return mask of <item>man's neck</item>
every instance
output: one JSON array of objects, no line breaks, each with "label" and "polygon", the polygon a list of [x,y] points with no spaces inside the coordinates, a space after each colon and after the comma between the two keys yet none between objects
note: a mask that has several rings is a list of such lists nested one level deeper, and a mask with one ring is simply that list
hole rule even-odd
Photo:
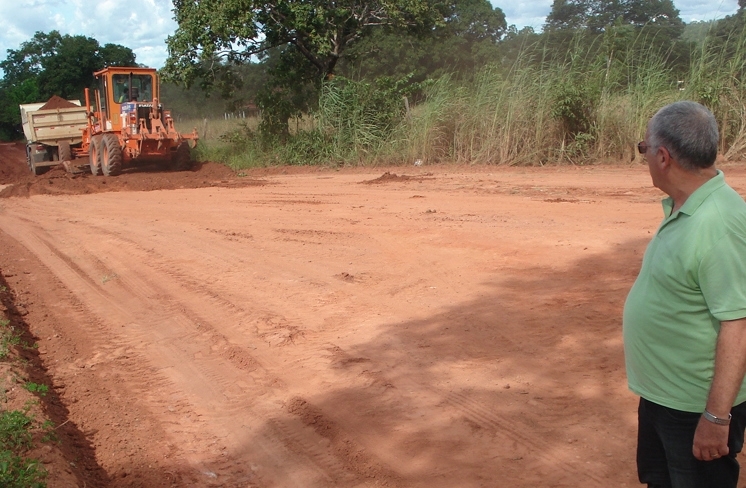
[{"label": "man's neck", "polygon": [[712,167],[700,169],[696,171],[688,171],[681,169],[677,171],[670,190],[666,192],[673,199],[674,205],[672,210],[672,214],[679,210],[693,193],[708,181],[717,175],[718,171],[713,165]]}]

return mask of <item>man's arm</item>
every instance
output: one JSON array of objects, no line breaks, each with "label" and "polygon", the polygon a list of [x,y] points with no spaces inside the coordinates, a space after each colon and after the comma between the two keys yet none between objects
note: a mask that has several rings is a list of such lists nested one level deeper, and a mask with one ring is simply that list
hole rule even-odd
[{"label": "man's arm", "polygon": [[[707,411],[720,418],[728,418],[732,406],[739,391],[746,372],[746,318],[737,320],[721,322],[721,328],[717,340],[714,373],[706,407]],[[727,455],[729,451],[727,443],[728,439],[729,427],[713,423],[701,417],[695,433],[693,445],[693,455],[700,460],[707,461]]]}]

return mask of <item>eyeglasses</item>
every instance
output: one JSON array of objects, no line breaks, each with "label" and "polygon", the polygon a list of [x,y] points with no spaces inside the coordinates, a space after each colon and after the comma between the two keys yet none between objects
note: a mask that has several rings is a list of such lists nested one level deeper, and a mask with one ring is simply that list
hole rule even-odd
[{"label": "eyeglasses", "polygon": [[650,146],[646,145],[644,141],[642,141],[638,143],[637,148],[640,154],[646,154],[649,147]]}]

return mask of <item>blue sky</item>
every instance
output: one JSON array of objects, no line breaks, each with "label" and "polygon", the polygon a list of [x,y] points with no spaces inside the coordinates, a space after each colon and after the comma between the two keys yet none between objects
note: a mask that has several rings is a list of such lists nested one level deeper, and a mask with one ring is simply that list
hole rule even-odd
[{"label": "blue sky", "polygon": [[[0,60],[5,59],[7,49],[17,49],[21,43],[31,38],[36,31],[49,32],[56,29],[64,34],[83,35],[97,39],[101,44],[110,43],[120,44],[129,47],[135,52],[138,62],[156,68],[162,67],[167,55],[164,39],[174,31],[176,26],[173,17],[171,0],[0,0],[0,16],[3,20],[4,28],[0,30]],[[539,30],[551,8],[552,0],[522,1],[490,0],[505,12],[508,24],[514,24],[518,27],[531,26]],[[718,0],[706,2],[699,0],[673,0],[684,22],[720,18],[735,13],[738,8],[737,0]]]}]

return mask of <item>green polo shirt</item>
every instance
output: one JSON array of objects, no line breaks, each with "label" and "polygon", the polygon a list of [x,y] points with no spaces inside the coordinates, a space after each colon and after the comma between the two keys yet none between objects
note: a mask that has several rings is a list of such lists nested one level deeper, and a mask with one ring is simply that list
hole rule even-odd
[{"label": "green polo shirt", "polygon": [[[681,411],[700,412],[704,410],[713,374],[716,343],[721,321],[737,320],[746,317],[746,204],[741,196],[725,183],[723,172],[718,171],[717,175],[695,191],[678,211],[672,214],[673,201],[669,198],[663,200],[665,218],[646,250],[639,275],[629,293],[624,307],[623,330],[626,365],[629,387],[635,393],[652,402]],[[746,401],[746,380],[736,398],[736,404]]]}]

